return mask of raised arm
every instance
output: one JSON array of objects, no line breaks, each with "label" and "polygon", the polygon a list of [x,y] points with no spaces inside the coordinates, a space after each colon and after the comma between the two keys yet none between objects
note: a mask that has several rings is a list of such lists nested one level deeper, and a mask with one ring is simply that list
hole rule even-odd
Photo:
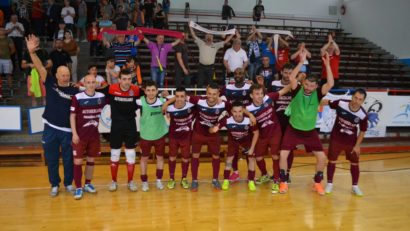
[{"label": "raised arm", "polygon": [[295,68],[293,70],[289,77],[291,89],[294,90],[297,88],[298,84],[298,82],[296,78],[302,66],[306,59],[306,53],[305,51],[301,51],[299,57],[300,57],[299,62]]},{"label": "raised arm", "polygon": [[36,36],[32,35],[30,35],[26,38],[26,42],[27,48],[29,53],[35,69],[39,72],[42,82],[43,81],[44,83],[47,77],[47,71],[43,65],[41,61],[37,55],[36,52],[39,48],[39,40]]},{"label": "raised arm", "polygon": [[188,21],[188,26],[190,30],[190,32],[192,36],[195,40],[198,39],[199,39],[196,35],[196,34],[193,28],[189,26],[189,22]]},{"label": "raised arm", "polygon": [[289,43],[284,39],[280,36],[279,37],[279,41],[283,43],[288,49],[289,47]]},{"label": "raised arm", "polygon": [[326,69],[327,77],[327,81],[322,87],[321,92],[322,90],[322,95],[326,95],[329,91],[334,85],[334,83],[333,74],[331,69],[330,62],[329,54],[326,52],[322,59],[325,65]]},{"label": "raised arm", "polygon": [[[179,44],[181,40],[179,37],[178,39],[177,39],[172,43],[171,44],[173,47]],[[183,36],[185,36],[184,32],[183,34],[182,32]]]},{"label": "raised arm", "polygon": [[232,41],[232,37],[233,38],[235,34],[232,34],[227,37],[226,38],[224,41],[224,44],[227,44],[231,39]]}]

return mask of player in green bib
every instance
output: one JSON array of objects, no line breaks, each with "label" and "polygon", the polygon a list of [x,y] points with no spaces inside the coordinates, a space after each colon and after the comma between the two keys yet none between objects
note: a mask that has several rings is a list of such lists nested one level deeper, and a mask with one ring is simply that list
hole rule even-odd
[{"label": "player in green bib", "polygon": [[141,170],[142,190],[143,192],[149,191],[147,171],[147,164],[151,151],[151,147],[155,146],[155,153],[157,161],[156,178],[157,176],[156,185],[157,189],[161,190],[164,188],[162,182],[164,162],[163,156],[165,152],[165,137],[168,132],[168,126],[162,111],[162,106],[165,101],[163,97],[158,97],[158,89],[156,83],[150,79],[145,85],[145,96],[140,97],[137,101],[138,108],[140,109],[140,146],[142,154],[140,166]]},{"label": "player in green bib", "polygon": [[296,145],[301,144],[305,144],[305,149],[309,152],[313,152],[316,157],[316,172],[314,178],[314,187],[313,189],[321,195],[324,195],[324,190],[321,184],[323,177],[323,172],[326,162],[326,157],[317,132],[315,128],[318,109],[321,100],[333,86],[334,82],[329,60],[329,54],[327,54],[322,58],[327,70],[327,83],[318,89],[318,78],[314,76],[307,76],[302,82],[302,84],[298,84],[296,77],[298,74],[306,58],[306,52],[302,51],[300,55],[299,63],[294,69],[289,77],[292,93],[292,100],[285,112],[285,114],[289,116],[289,124],[283,137],[280,155],[280,176],[281,180],[279,192],[284,193],[288,192],[287,175],[287,159],[291,150],[295,149]]}]

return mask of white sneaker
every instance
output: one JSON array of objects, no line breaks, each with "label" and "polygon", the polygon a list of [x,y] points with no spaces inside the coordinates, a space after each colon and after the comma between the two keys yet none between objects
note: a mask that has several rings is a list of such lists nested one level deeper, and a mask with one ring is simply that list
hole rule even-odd
[{"label": "white sneaker", "polygon": [[118,187],[116,182],[112,181],[109,187],[109,191],[113,192],[117,190],[117,186]]},{"label": "white sneaker", "polygon": [[357,196],[362,197],[363,195],[363,193],[357,185],[353,185],[352,188],[352,193]]},{"label": "white sneaker", "polygon": [[142,191],[145,192],[149,191],[149,186],[148,182],[142,182]]},{"label": "white sneaker", "polygon": [[136,184],[132,181],[130,181],[127,186],[128,186],[128,189],[132,192],[136,192],[138,189]]},{"label": "white sneaker", "polygon": [[333,189],[333,184],[331,183],[327,183],[325,190],[326,195],[327,194],[331,194]]},{"label": "white sneaker", "polygon": [[90,193],[95,193],[97,192],[94,186],[90,183],[91,184],[85,184],[84,187],[84,191]]},{"label": "white sneaker", "polygon": [[66,192],[68,192],[74,195],[75,193],[75,188],[71,185],[69,185],[65,187]]},{"label": "white sneaker", "polygon": [[52,187],[50,192],[50,196],[52,197],[56,197],[58,195],[59,191],[59,187],[57,186],[53,187]]},{"label": "white sneaker", "polygon": [[156,183],[156,188],[160,190],[163,190],[164,188],[163,184],[162,184],[161,180],[158,180],[157,178]]}]

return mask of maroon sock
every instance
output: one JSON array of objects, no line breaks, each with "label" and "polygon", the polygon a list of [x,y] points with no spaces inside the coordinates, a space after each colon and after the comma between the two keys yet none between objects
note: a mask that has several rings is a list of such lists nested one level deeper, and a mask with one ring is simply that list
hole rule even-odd
[{"label": "maroon sock", "polygon": [[198,175],[199,163],[199,158],[192,158],[191,164],[191,168],[192,180],[197,180]]},{"label": "maroon sock", "polygon": [[119,164],[119,162],[115,162],[111,161],[111,169],[112,181],[117,182],[117,176]]},{"label": "maroon sock", "polygon": [[351,165],[350,172],[351,170],[352,180],[352,185],[357,185],[358,183],[360,173],[359,166],[357,165]]},{"label": "maroon sock", "polygon": [[234,154],[234,157],[232,163],[232,167],[233,171],[237,171],[238,169],[238,154]]},{"label": "maroon sock", "polygon": [[253,181],[255,178],[255,171],[248,170],[248,180],[252,181],[251,180]]},{"label": "maroon sock", "polygon": [[212,178],[217,180],[219,176],[220,164],[220,159],[217,159],[213,158],[212,161],[213,176],[214,177]]},{"label": "maroon sock", "polygon": [[230,172],[232,171],[228,170],[224,170],[224,179],[229,179]]},{"label": "maroon sock", "polygon": [[163,169],[157,169],[156,172],[156,179],[157,179],[161,180],[163,176]]},{"label": "maroon sock", "polygon": [[131,182],[133,179],[134,171],[135,167],[135,163],[129,164],[131,163],[127,163],[127,168],[128,182]]},{"label": "maroon sock", "polygon": [[329,162],[327,166],[327,182],[329,183],[333,183],[333,179],[335,171],[336,164],[335,163],[331,163]]},{"label": "maroon sock", "polygon": [[263,159],[259,161],[257,160],[256,162],[258,167],[261,172],[262,175],[267,175],[267,173],[266,164],[264,159]]},{"label": "maroon sock", "polygon": [[315,183],[320,183],[322,181],[323,177],[323,172],[321,171],[319,171],[315,174],[314,179]]},{"label": "maroon sock", "polygon": [[148,180],[148,176],[146,175],[141,175],[140,177],[142,182],[147,182]]},{"label": "maroon sock", "polygon": [[174,180],[175,171],[176,167],[176,160],[171,161],[171,160],[168,161],[169,171],[170,179]]},{"label": "maroon sock", "polygon": [[279,182],[280,176],[279,160],[273,160],[273,168],[274,178],[274,182]]},{"label": "maroon sock", "polygon": [[81,188],[82,186],[81,181],[82,183],[82,165],[74,165],[74,180],[76,188]]},{"label": "maroon sock", "polygon": [[182,172],[182,178],[186,178],[187,176],[188,171],[189,167],[189,162],[184,162],[183,160],[181,164]]},{"label": "maroon sock", "polygon": [[291,150],[288,156],[287,161],[287,165],[288,167],[287,172],[289,173],[291,168],[292,168],[294,157],[293,150]]}]

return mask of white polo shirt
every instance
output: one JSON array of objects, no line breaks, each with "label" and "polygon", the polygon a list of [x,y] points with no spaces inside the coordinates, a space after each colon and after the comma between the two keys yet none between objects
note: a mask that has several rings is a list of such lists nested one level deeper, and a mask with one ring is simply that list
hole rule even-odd
[{"label": "white polo shirt", "polygon": [[232,72],[234,72],[236,68],[243,68],[245,63],[249,60],[248,59],[246,52],[241,48],[237,53],[232,47],[225,52],[224,59],[225,60],[228,62],[229,67]]},{"label": "white polo shirt", "polygon": [[74,18],[70,15],[68,14],[75,14],[75,10],[74,8],[70,6],[71,7],[66,7],[62,8],[61,15],[62,17],[63,15],[63,19],[66,24],[74,24]]}]

